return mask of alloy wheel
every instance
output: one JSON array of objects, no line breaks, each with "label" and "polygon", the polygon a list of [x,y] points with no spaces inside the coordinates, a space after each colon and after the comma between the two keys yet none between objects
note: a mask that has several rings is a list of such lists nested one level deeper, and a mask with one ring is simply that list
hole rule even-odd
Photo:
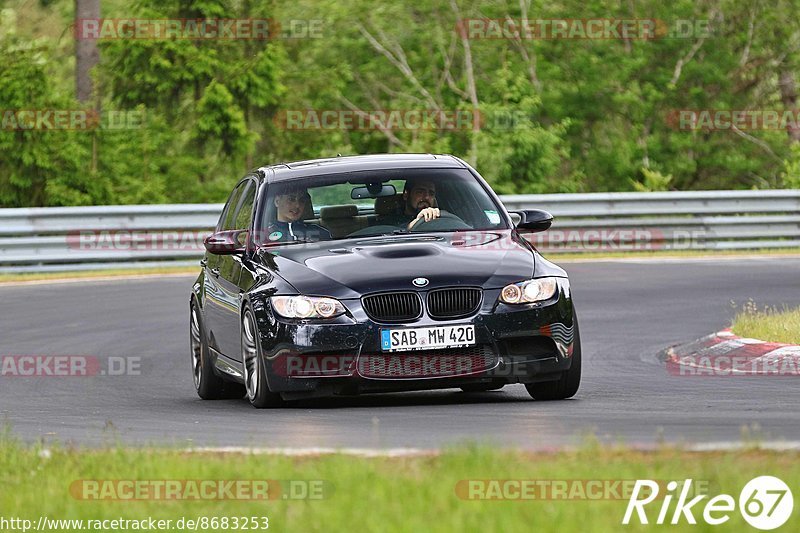
[{"label": "alloy wheel", "polygon": [[257,395],[259,388],[259,369],[258,352],[256,342],[255,328],[253,322],[252,316],[248,310],[243,318],[242,331],[242,353],[247,397],[252,401]]},{"label": "alloy wheel", "polygon": [[199,319],[196,306],[192,304],[190,319],[190,338],[191,356],[193,380],[196,389],[199,389],[202,376],[202,345]]}]

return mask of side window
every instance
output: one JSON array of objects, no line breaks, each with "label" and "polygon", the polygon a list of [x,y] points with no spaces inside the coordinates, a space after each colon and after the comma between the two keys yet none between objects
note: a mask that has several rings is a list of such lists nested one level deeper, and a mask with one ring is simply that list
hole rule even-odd
[{"label": "side window", "polygon": [[231,228],[233,220],[233,216],[242,193],[245,183],[242,183],[233,190],[224,208],[217,226],[217,231],[222,231],[236,228]]},{"label": "side window", "polygon": [[256,188],[253,181],[248,181],[240,200],[234,218],[234,229],[249,229],[251,225],[252,211],[255,199]]}]

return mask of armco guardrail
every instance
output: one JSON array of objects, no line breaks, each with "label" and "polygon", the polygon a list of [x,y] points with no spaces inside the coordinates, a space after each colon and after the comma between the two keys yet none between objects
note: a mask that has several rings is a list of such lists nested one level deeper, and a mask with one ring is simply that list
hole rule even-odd
[{"label": "armco guardrail", "polygon": [[[765,191],[694,191],[688,192],[515,195],[501,197],[508,209],[541,208],[556,215],[556,222],[548,232],[528,236],[541,250],[552,253],[569,252],[671,249],[748,249],[800,247],[800,190],[769,190]],[[216,223],[223,204],[183,204],[179,205],[107,206],[47,208],[0,209],[0,269],[6,271],[79,269],[172,264],[194,264],[202,254],[202,239]]]}]

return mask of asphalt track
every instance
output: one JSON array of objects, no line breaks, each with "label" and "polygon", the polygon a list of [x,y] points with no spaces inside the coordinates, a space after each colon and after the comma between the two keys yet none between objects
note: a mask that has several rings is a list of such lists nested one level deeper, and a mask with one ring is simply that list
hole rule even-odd
[{"label": "asphalt track", "polygon": [[466,394],[455,390],[366,396],[308,401],[283,410],[254,410],[243,400],[201,401],[195,395],[191,381],[188,351],[188,294],[193,277],[180,277],[0,286],[0,355],[70,355],[140,358],[140,375],[77,377],[0,377],[0,416],[15,435],[27,441],[56,440],[90,446],[119,443],[133,445],[373,448],[407,447],[434,448],[467,442],[540,449],[580,444],[591,434],[604,441],[648,446],[659,442],[706,443],[740,440],[745,427],[760,440],[800,441],[800,377],[676,377],[655,361],[655,354],[666,346],[700,337],[728,325],[738,306],[753,298],[761,306],[800,303],[800,258],[761,258],[757,259],[564,263],[572,279],[584,345],[584,380],[576,398],[559,402],[534,402],[519,384],[496,392]]}]

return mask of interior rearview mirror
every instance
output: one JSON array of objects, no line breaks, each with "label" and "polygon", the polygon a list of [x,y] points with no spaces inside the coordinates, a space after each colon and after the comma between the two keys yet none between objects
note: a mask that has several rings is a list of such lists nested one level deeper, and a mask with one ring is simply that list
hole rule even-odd
[{"label": "interior rearview mirror", "polygon": [[370,183],[365,186],[353,188],[351,192],[351,199],[357,200],[360,199],[393,196],[396,194],[396,190],[394,186],[390,184]]}]

